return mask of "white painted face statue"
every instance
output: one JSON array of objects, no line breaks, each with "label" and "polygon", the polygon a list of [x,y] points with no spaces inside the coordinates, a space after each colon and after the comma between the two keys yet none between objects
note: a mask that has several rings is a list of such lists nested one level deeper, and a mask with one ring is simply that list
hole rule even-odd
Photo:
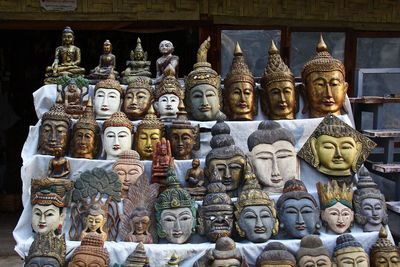
[{"label": "white painted face statue", "polygon": [[94,99],[94,108],[96,116],[96,119],[102,120],[110,118],[112,114],[118,111],[120,111],[121,103],[122,103],[121,98],[120,92],[118,90],[114,89],[102,88],[100,88],[96,90],[96,91]]},{"label": "white painted face statue", "polygon": [[60,224],[62,227],[65,217],[65,213],[60,213],[60,208],[59,208],[52,204],[50,205],[41,205],[37,204],[32,207],[32,226],[33,230],[37,233],[44,234],[52,231],[54,232]]},{"label": "white painted face statue", "polygon": [[163,231],[165,231],[167,240],[172,243],[179,244],[185,243],[188,240],[192,233],[193,221],[194,219],[190,208],[185,207],[185,208],[170,209],[166,209],[161,212],[161,217],[160,221]]},{"label": "white painted face statue", "polygon": [[177,117],[178,108],[180,100],[179,97],[174,94],[164,94],[159,98],[157,102],[154,103],[154,106],[157,111],[160,115],[160,120],[167,119],[173,119]]},{"label": "white painted face statue", "polygon": [[130,150],[132,145],[132,138],[130,129],[126,127],[122,126],[123,127],[107,127],[104,131],[103,137],[103,141],[104,149],[106,153],[106,159],[118,159],[118,157],[123,151]]}]

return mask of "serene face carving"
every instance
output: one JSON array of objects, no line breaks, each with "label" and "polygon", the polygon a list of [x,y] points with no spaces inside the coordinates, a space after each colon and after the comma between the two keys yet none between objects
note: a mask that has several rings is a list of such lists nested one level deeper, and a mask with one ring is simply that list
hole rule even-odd
[{"label": "serene face carving", "polygon": [[75,130],[72,142],[73,145],[72,150],[73,157],[86,158],[92,159],[94,156],[93,154],[95,149],[95,142],[96,138],[95,134],[92,130],[81,128]]},{"label": "serene face carving", "polygon": [[104,54],[108,54],[111,53],[112,48],[111,43],[104,43],[103,46],[103,50]]},{"label": "serene face carving", "polygon": [[345,97],[347,92],[348,86],[347,82],[344,81],[344,77],[340,71],[331,71],[327,72],[313,72],[308,75],[306,79],[305,88],[307,92],[308,98],[310,102],[310,117],[323,117],[329,113],[332,113],[336,115],[340,115],[340,111],[344,103]]},{"label": "serene face carving", "polygon": [[204,229],[205,233],[210,240],[216,241],[219,237],[226,236],[230,236],[232,232],[233,226],[233,211],[224,210],[218,211],[212,211],[204,210]]},{"label": "serene face carving", "polygon": [[107,159],[117,159],[120,154],[124,151],[131,149],[132,140],[131,135],[131,131],[126,127],[107,127],[104,131],[103,141],[104,145],[104,149],[107,155]]},{"label": "serene face carving", "polygon": [[159,129],[141,129],[136,133],[137,135],[137,145],[136,143],[137,152],[139,153],[142,160],[150,160],[152,159],[153,151],[153,147],[155,147],[156,143],[160,141],[161,139],[161,133]]},{"label": "serene face carving", "polygon": [[90,254],[83,253],[79,253],[74,256],[71,261],[68,265],[68,267],[92,267],[90,266],[98,267],[107,266],[107,262],[102,258],[98,256]]},{"label": "serene face carving", "polygon": [[136,184],[136,182],[140,175],[143,174],[143,169],[139,166],[135,164],[125,164],[119,163],[113,167],[113,171],[117,174],[122,184],[122,191],[127,193],[128,189],[131,184]]},{"label": "serene face carving", "polygon": [[191,154],[193,149],[193,147],[195,144],[195,137],[192,129],[180,129],[176,128],[172,129],[171,130],[171,131],[169,139],[171,144],[172,152],[173,156],[177,159],[179,160],[184,159],[190,159]]},{"label": "serene face carving", "polygon": [[91,232],[95,232],[99,230],[99,228],[102,232],[102,228],[106,221],[103,215],[99,214],[100,215],[93,215],[89,214],[86,219],[87,229]]},{"label": "serene face carving", "polygon": [[400,265],[400,260],[399,253],[394,251],[390,252],[386,251],[383,251],[374,253],[371,259],[371,266],[382,267],[399,267]]},{"label": "serene face carving", "polygon": [[231,117],[236,117],[233,115],[240,115],[249,114],[253,113],[254,109],[254,90],[253,86],[249,83],[245,82],[235,82],[230,85],[228,91],[227,98],[230,112],[234,114],[227,114]]},{"label": "serene face carving", "polygon": [[211,265],[209,266],[214,267],[239,267],[241,266],[241,262],[239,260],[235,259],[215,259]]},{"label": "serene face carving", "polygon": [[32,226],[33,230],[37,233],[44,234],[57,229],[60,224],[62,225],[64,221],[65,215],[64,213],[60,213],[60,208],[53,205],[48,205],[48,206],[36,204],[32,208]]},{"label": "serene face carving", "polygon": [[25,263],[24,267],[61,267],[59,262],[54,258],[50,257],[33,257],[26,263]]},{"label": "serene face carving", "polygon": [[174,94],[165,94],[160,97],[157,102],[154,103],[154,106],[160,115],[160,119],[167,118],[175,118],[178,111],[178,106],[180,101],[179,97]]},{"label": "serene face carving", "polygon": [[220,109],[220,101],[217,89],[210,85],[206,84],[200,84],[192,88],[190,94],[190,99],[192,108],[191,112],[195,120],[215,120],[217,114]]},{"label": "serene face carving", "polygon": [[319,212],[310,199],[303,198],[299,200],[293,199],[289,199],[284,202],[279,212],[281,222],[284,226],[288,236],[296,238],[300,238],[314,233],[319,216]]},{"label": "serene face carving", "polygon": [[298,266],[301,267],[331,267],[332,265],[332,263],[329,257],[325,255],[321,255],[315,256],[306,255],[302,257],[301,257],[298,263]]},{"label": "serene face carving", "polygon": [[121,100],[119,91],[115,89],[108,89],[100,88],[96,90],[96,91],[94,99],[94,108],[96,116],[96,119],[106,119],[110,117],[114,113],[120,110]]},{"label": "serene face carving", "polygon": [[386,215],[382,202],[380,199],[372,198],[367,198],[361,201],[361,214],[365,216],[367,220],[367,224],[373,225],[373,226],[382,224],[383,219]]},{"label": "serene face carving", "polygon": [[150,107],[152,98],[151,99],[151,95],[149,91],[145,89],[135,89],[133,90],[128,90],[128,91],[125,96],[123,106],[124,111],[130,119],[138,119],[144,117]]},{"label": "serene face carving", "polygon": [[74,35],[71,33],[70,33],[67,32],[62,34],[62,44],[65,45],[72,45],[74,40]]},{"label": "serene face carving", "polygon": [[352,222],[353,222],[354,216],[354,212],[349,208],[339,202],[338,202],[332,206],[321,211],[321,217],[322,221],[326,222],[328,226],[329,229],[338,234],[341,234],[345,232],[350,227]]},{"label": "serene face carving", "polygon": [[68,143],[68,123],[64,121],[48,120],[44,120],[40,128],[39,145],[40,153],[42,154],[55,155],[55,150],[62,148],[62,154],[64,154]]},{"label": "serene face carving", "polygon": [[161,214],[160,223],[163,230],[166,234],[166,238],[169,242],[177,244],[182,244],[188,240],[192,233],[192,228],[194,219],[190,209],[188,208],[178,208],[176,209],[167,209],[162,211]]},{"label": "serene face carving", "polygon": [[232,191],[238,189],[240,183],[243,175],[243,170],[245,163],[245,159],[241,156],[233,156],[235,157],[224,159],[213,159],[210,161],[208,169],[213,170],[216,166],[222,179],[222,182],[225,186],[227,192]]},{"label": "serene face carving", "polygon": [[159,46],[159,50],[162,55],[167,55],[173,52],[174,48],[172,42],[171,42],[167,40],[162,40],[164,41],[160,42]]},{"label": "serene face carving", "polygon": [[271,236],[274,225],[275,219],[272,215],[270,209],[266,206],[245,206],[241,212],[238,223],[240,227],[245,233],[246,238],[251,241],[259,243],[260,242],[264,242],[268,240]]},{"label": "serene face carving", "polygon": [[142,235],[147,233],[150,223],[150,217],[148,216],[137,216],[132,218],[132,224],[133,234],[138,235]]},{"label": "serene face carving", "polygon": [[281,192],[284,184],[288,180],[297,178],[297,159],[294,147],[289,141],[281,140],[271,144],[260,144],[255,146],[251,152],[251,160],[257,177],[263,187],[270,192]]},{"label": "serene face carving", "polygon": [[368,267],[369,265],[369,261],[368,256],[365,252],[357,251],[353,251],[355,252],[350,252],[341,254],[336,256],[336,262],[338,267],[349,267],[353,266],[358,267]]},{"label": "serene face carving", "polygon": [[294,119],[295,110],[296,106],[296,99],[295,88],[293,83],[289,81],[278,81],[276,82],[271,82],[266,89],[266,102],[270,120],[271,119]]}]

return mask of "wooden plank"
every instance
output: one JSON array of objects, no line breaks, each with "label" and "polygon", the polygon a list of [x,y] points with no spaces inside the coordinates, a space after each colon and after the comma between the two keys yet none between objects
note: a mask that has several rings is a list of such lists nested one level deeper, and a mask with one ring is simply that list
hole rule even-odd
[{"label": "wooden plank", "polygon": [[368,137],[373,138],[399,138],[400,136],[400,129],[381,129],[377,130],[370,129],[366,130],[363,130],[362,133]]},{"label": "wooden plank", "polygon": [[379,172],[384,173],[400,173],[400,163],[392,163],[388,164],[380,163],[373,163],[372,165],[372,169]]},{"label": "wooden plank", "polygon": [[354,97],[350,97],[349,99],[351,103],[360,104],[375,104],[394,103],[400,103],[400,97],[397,95],[393,95],[395,96],[384,96],[386,97],[380,96],[370,96]]}]

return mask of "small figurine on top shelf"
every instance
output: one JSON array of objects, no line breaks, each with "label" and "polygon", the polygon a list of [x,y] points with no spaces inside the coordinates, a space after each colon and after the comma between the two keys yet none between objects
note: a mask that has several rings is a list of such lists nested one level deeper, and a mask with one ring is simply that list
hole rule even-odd
[{"label": "small figurine on top shelf", "polygon": [[142,47],[140,38],[138,36],[137,40],[137,44],[135,50],[131,50],[130,55],[130,60],[126,61],[127,68],[121,73],[122,79],[122,84],[129,84],[134,81],[137,77],[141,76],[144,78],[148,77],[149,81],[151,76],[150,68],[151,62],[147,60],[147,52],[144,51]]},{"label": "small figurine on top shelf", "polygon": [[179,62],[179,57],[171,54],[174,52],[174,47],[171,41],[165,40],[164,40],[160,42],[159,46],[159,50],[162,55],[162,56],[157,59],[156,64],[156,79],[153,80],[153,84],[158,84],[164,77],[164,73],[166,68],[169,66],[173,68],[175,77],[178,78]]},{"label": "small figurine on top shelf", "polygon": [[115,69],[116,65],[116,58],[114,54],[112,54],[112,45],[110,41],[106,40],[103,44],[103,54],[100,56],[99,61],[99,65],[90,71],[90,73],[87,77],[90,81],[91,84],[95,84],[101,80],[107,79],[109,77],[112,72],[116,78],[117,80],[118,78],[118,73]]},{"label": "small figurine on top shelf", "polygon": [[206,189],[204,185],[204,172],[202,168],[200,166],[200,160],[198,159],[193,159],[192,162],[192,168],[188,169],[186,173],[185,179],[188,185],[186,189],[191,195],[195,200],[202,200],[206,192]]}]

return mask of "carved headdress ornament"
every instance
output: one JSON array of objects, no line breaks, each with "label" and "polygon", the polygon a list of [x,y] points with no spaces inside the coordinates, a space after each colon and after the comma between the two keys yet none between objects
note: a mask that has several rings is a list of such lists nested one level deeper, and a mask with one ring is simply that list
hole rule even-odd
[{"label": "carved headdress ornament", "polygon": [[132,133],[133,127],[133,125],[124,112],[116,112],[112,114],[112,116],[103,123],[103,132],[106,128],[111,127],[127,127]]},{"label": "carved headdress ornament", "polygon": [[63,33],[70,33],[74,34],[73,30],[70,28],[72,27],[66,26],[63,31]]},{"label": "carved headdress ornament", "polygon": [[270,242],[265,246],[264,250],[258,257],[256,263],[256,267],[260,267],[265,265],[270,266],[277,265],[282,266],[286,266],[286,265],[295,267],[296,265],[296,260],[293,254],[288,251],[287,247],[283,244],[279,242]]},{"label": "carved headdress ornament", "polygon": [[320,206],[322,210],[330,207],[339,202],[352,210],[353,188],[353,183],[348,188],[344,182],[341,187],[338,184],[337,180],[333,180],[327,184],[323,184],[320,182],[317,183],[317,189],[320,202]]},{"label": "carved headdress ornament", "polygon": [[237,41],[234,52],[234,57],[231,66],[230,71],[227,75],[224,81],[225,87],[229,87],[232,83],[237,82],[247,82],[254,86],[255,82],[252,74],[248,66],[245,62],[243,55],[243,53],[238,42]]},{"label": "carved headdress ornament", "polygon": [[304,256],[317,256],[324,255],[330,258],[330,254],[325,246],[319,236],[315,235],[309,235],[302,238],[300,243],[300,247],[296,255],[297,261],[298,261]]},{"label": "carved headdress ornament", "polygon": [[147,113],[142,121],[138,124],[137,129],[137,133],[139,130],[140,129],[159,129],[162,133],[164,130],[164,125],[157,117],[154,110],[153,105],[151,105]]},{"label": "carved headdress ornament", "polygon": [[31,204],[34,205],[38,204],[41,205],[53,205],[60,208],[64,207],[64,202],[62,197],[55,193],[53,193],[47,190],[44,190],[37,192],[32,196],[31,200]]},{"label": "carved headdress ornament", "polygon": [[138,89],[143,89],[147,90],[150,94],[151,96],[153,95],[153,91],[150,82],[151,80],[148,78],[143,76],[139,76],[139,77],[134,78],[132,82],[130,83],[129,84],[126,90],[126,94],[130,91],[134,91]]},{"label": "carved headdress ornament", "polygon": [[203,200],[203,204],[202,208],[209,211],[214,211],[212,210],[220,211],[224,210],[229,211],[233,211],[232,201],[228,194],[226,194],[226,186],[222,183],[222,179],[217,168],[214,168],[211,174],[210,181],[207,187],[207,193]]},{"label": "carved headdress ornament", "polygon": [[308,193],[307,189],[304,184],[301,180],[293,179],[286,181],[283,189],[283,193],[279,198],[276,205],[277,209],[279,210],[284,202],[288,199],[297,199],[297,200],[305,198],[311,200],[314,204],[317,208],[318,207],[317,203],[313,196],[309,193]]},{"label": "carved headdress ornament", "polygon": [[36,234],[34,240],[29,249],[28,257],[25,259],[25,263],[28,263],[32,258],[39,257],[44,257],[53,258],[57,260],[61,266],[65,266],[66,246],[65,235],[57,236],[51,231],[45,234]]},{"label": "carved headdress ornament", "polygon": [[139,166],[144,172],[144,166],[143,162],[140,161],[140,155],[134,150],[127,150],[125,151],[124,151],[119,155],[118,160],[115,161],[112,168],[119,164],[135,165]]},{"label": "carved headdress ornament", "polygon": [[100,128],[95,119],[95,115],[94,115],[92,99],[90,96],[83,114],[74,126],[74,132],[78,129],[87,129],[92,131],[96,134],[100,132]]},{"label": "carved headdress ornament", "polygon": [[372,258],[374,254],[378,252],[395,252],[399,253],[398,250],[398,248],[387,238],[388,236],[384,226],[382,226],[379,232],[379,238],[374,245],[372,245],[370,253]]},{"label": "carved headdress ornament", "polygon": [[120,97],[123,98],[123,89],[120,83],[116,80],[114,75],[113,70],[110,73],[109,78],[104,80],[100,80],[96,85],[94,91],[94,95],[99,88],[106,89],[113,89],[117,90],[120,94]]},{"label": "carved headdress ornament", "polygon": [[45,112],[42,117],[42,122],[46,120],[64,121],[70,126],[72,122],[71,121],[71,116],[65,112],[65,108],[63,103],[62,100],[61,94],[58,94],[56,100],[55,104],[51,107],[49,111]]},{"label": "carved headdress ornament", "polygon": [[175,71],[174,67],[170,64],[165,68],[164,73],[164,77],[161,81],[157,86],[154,92],[154,97],[157,101],[162,95],[169,94],[173,94],[179,97],[179,99],[183,99],[184,97],[184,90],[179,82],[176,78],[175,75]]},{"label": "carved headdress ornament", "polygon": [[100,235],[92,232],[93,233],[89,233],[81,240],[81,245],[76,248],[72,256],[73,259],[77,254],[92,255],[98,257],[99,257],[105,260],[107,267],[109,264],[109,254],[106,248],[104,248],[104,242]]},{"label": "carved headdress ornament", "polygon": [[142,267],[149,263],[149,259],[146,254],[143,243],[141,241],[136,247],[134,251],[129,255],[122,267]]},{"label": "carved headdress ornament", "polygon": [[274,121],[262,121],[259,125],[257,130],[252,133],[249,137],[247,142],[249,151],[252,151],[254,147],[260,144],[272,144],[278,141],[282,140],[290,142],[294,147],[295,143],[295,138],[292,132],[286,129],[281,127],[280,124]]}]

